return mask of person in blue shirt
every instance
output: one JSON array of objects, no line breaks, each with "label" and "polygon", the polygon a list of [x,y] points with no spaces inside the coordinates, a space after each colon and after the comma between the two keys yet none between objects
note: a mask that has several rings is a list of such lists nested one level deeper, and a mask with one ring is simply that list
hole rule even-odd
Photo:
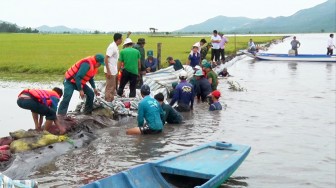
[{"label": "person in blue shirt", "polygon": [[211,99],[212,101],[209,107],[209,111],[223,110],[222,109],[222,107],[219,101],[217,100],[219,99],[221,95],[220,91],[216,90],[212,92],[211,95]]},{"label": "person in blue shirt", "polygon": [[129,135],[150,134],[154,134],[161,133],[165,122],[164,119],[164,113],[160,105],[157,100],[156,100],[149,95],[150,93],[150,89],[148,85],[144,84],[141,88],[140,90],[143,98],[140,102],[138,106],[138,115],[137,119],[138,123],[138,127],[127,129],[126,134]]},{"label": "person in blue shirt", "polygon": [[206,102],[207,101],[207,97],[212,91],[211,85],[208,80],[204,77],[202,70],[197,70],[195,74],[194,74],[196,77],[195,92],[197,97],[197,101],[200,102],[200,99],[202,102]]},{"label": "person in blue shirt", "polygon": [[191,66],[193,68],[195,68],[195,66],[200,65],[201,60],[201,56],[199,50],[198,51],[198,46],[193,46],[192,51],[189,55],[188,58],[188,62],[187,64]]},{"label": "person in blue shirt", "polygon": [[153,56],[153,52],[152,50],[148,50],[147,53],[147,59],[145,61],[145,65],[146,71],[147,73],[154,72],[155,72],[158,64],[158,62],[157,58],[154,58]]},{"label": "person in blue shirt", "polygon": [[170,103],[170,106],[173,106],[177,101],[178,105],[175,109],[180,112],[187,112],[191,110],[193,110],[194,96],[194,89],[192,85],[186,81],[187,79],[187,72],[183,70],[180,71],[179,77],[181,81],[176,87],[175,92],[173,98]]}]

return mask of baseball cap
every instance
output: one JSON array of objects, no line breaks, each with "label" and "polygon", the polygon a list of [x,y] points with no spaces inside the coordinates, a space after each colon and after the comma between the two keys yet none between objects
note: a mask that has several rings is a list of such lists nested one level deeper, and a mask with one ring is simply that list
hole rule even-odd
[{"label": "baseball cap", "polygon": [[202,68],[198,65],[197,65],[193,68],[199,70]]},{"label": "baseball cap", "polygon": [[123,45],[130,44],[128,43],[133,43],[131,39],[130,38],[126,38]]},{"label": "baseball cap", "polygon": [[140,90],[141,94],[145,95],[149,95],[150,93],[150,88],[147,84],[143,84],[145,85],[142,85]]},{"label": "baseball cap", "polygon": [[148,50],[147,52],[147,56],[153,57],[153,51],[152,50]]},{"label": "baseball cap", "polygon": [[208,63],[207,62],[206,58],[205,60],[204,58],[201,63],[203,67],[204,65],[204,64]]},{"label": "baseball cap", "polygon": [[211,95],[215,97],[215,98],[219,98],[221,95],[220,91],[218,90],[216,90],[212,92]]},{"label": "baseball cap", "polygon": [[193,75],[198,76],[203,76],[203,74],[202,70],[197,70],[195,74]]},{"label": "baseball cap", "polygon": [[206,68],[211,68],[211,63],[207,62],[204,64],[203,63],[203,67]]},{"label": "baseball cap", "polygon": [[179,77],[182,77],[187,78],[187,72],[185,70],[181,70],[180,74],[179,72]]},{"label": "baseball cap", "polygon": [[100,54],[96,54],[95,57],[96,61],[100,63],[101,65],[105,65],[104,59],[104,55]]}]

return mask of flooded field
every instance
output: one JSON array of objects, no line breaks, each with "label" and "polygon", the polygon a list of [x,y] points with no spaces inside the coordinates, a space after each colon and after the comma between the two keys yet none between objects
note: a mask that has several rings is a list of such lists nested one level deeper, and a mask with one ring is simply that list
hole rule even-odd
[{"label": "flooded field", "polygon": [[[248,145],[252,147],[251,153],[238,169],[222,187],[293,187],[297,188],[318,187],[335,187],[335,145],[336,101],[335,97],[336,89],[336,64],[328,63],[286,62],[278,62],[256,61],[247,57],[227,69],[234,76],[227,79],[221,79],[219,87],[223,95],[219,102],[227,105],[225,110],[218,112],[209,112],[207,104],[202,103],[196,104],[193,112],[183,114],[186,120],[183,125],[166,125],[163,133],[159,135],[141,136],[127,136],[124,130],[135,125],[135,121],[131,120],[97,131],[98,138],[92,142],[88,147],[76,149],[69,153],[61,156],[51,163],[30,175],[29,178],[35,179],[40,183],[40,187],[78,187],[93,180],[108,176],[136,165],[210,141],[224,141]],[[0,136],[5,136],[11,130],[32,128],[33,124],[29,112],[23,110],[16,106],[16,97],[22,86],[11,86],[0,88],[1,93],[5,93],[6,99],[1,99],[2,108],[0,121],[1,127]],[[248,91],[242,92],[234,92],[229,90],[228,80],[237,82]],[[278,46],[274,47],[274,51],[288,51],[288,40]],[[309,36],[302,36],[302,45],[311,43]],[[324,49],[319,52],[324,54]],[[302,53],[306,50],[302,47]]]}]

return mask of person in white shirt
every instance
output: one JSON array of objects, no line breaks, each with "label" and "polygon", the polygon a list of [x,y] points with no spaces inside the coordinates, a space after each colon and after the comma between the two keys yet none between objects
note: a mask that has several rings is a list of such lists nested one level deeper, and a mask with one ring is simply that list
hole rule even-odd
[{"label": "person in white shirt", "polygon": [[248,43],[248,52],[249,52],[255,55],[256,51],[256,47],[252,39],[250,39],[250,41]]},{"label": "person in white shirt", "polygon": [[[207,42],[204,38],[202,39],[198,42],[196,42],[193,46],[193,47],[196,46],[198,47],[198,51],[200,54],[201,50],[201,49],[204,45],[204,44],[208,43]],[[190,53],[192,53],[193,50],[191,49]]]},{"label": "person in white shirt", "polygon": [[221,38],[218,34],[217,30],[214,30],[213,32],[213,36],[211,38],[212,47],[211,52],[211,60],[212,62],[215,57],[215,62],[217,63],[219,62],[220,52],[220,47],[219,43],[221,42]]},{"label": "person in white shirt", "polygon": [[104,70],[106,78],[105,98],[106,102],[112,102],[116,93],[117,81],[118,70],[117,65],[119,57],[119,51],[118,47],[122,42],[122,34],[118,33],[115,33],[113,37],[114,41],[108,47],[106,51],[105,65]]},{"label": "person in white shirt", "polygon": [[333,49],[335,48],[335,44],[333,39],[334,35],[335,34],[330,34],[330,37],[327,42],[327,55],[331,55],[329,56],[333,55]]}]

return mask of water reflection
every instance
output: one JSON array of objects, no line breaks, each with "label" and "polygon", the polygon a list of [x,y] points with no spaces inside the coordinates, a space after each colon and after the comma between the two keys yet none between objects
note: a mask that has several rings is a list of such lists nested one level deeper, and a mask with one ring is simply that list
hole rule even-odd
[{"label": "water reflection", "polygon": [[[52,167],[41,170],[30,176],[40,182],[41,187],[76,187],[93,180],[108,176],[137,165],[210,141],[225,141],[243,144],[251,145],[252,149],[250,154],[240,167],[222,187],[295,187],[304,188],[308,185],[315,187],[335,187],[335,114],[335,83],[334,66],[326,63],[314,63],[260,62],[256,64],[248,60],[235,63],[230,70],[236,75],[227,79],[239,82],[248,91],[244,92],[233,92],[229,90],[226,81],[221,81],[219,87],[223,94],[219,101],[227,104],[227,109],[219,112],[213,113],[208,111],[208,103],[197,103],[193,112],[183,114],[186,123],[179,125],[166,125],[163,133],[159,135],[139,136],[125,136],[125,130],[130,127],[134,127],[135,122],[123,123],[97,132],[98,138],[87,147],[78,149],[66,155],[58,157]],[[325,74],[329,75],[329,81],[325,81]]]},{"label": "water reflection", "polygon": [[288,64],[288,68],[293,71],[295,72],[297,69],[297,67],[298,63],[294,62],[289,62]]},{"label": "water reflection", "polygon": [[329,74],[332,73],[333,69],[333,64],[331,63],[326,63],[327,74],[328,72]]}]

